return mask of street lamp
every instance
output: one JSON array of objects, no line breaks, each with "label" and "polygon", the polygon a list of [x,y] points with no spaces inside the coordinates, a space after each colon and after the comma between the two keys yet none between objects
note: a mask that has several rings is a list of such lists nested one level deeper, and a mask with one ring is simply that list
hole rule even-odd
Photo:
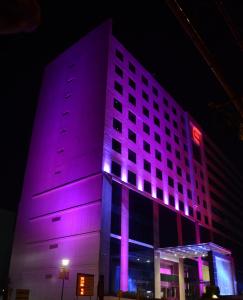
[{"label": "street lamp", "polygon": [[69,259],[62,259],[61,264],[59,276],[60,279],[62,279],[62,285],[61,296],[61,300],[63,300],[64,284],[64,280],[70,279],[69,278],[69,272],[68,268],[70,261]]}]

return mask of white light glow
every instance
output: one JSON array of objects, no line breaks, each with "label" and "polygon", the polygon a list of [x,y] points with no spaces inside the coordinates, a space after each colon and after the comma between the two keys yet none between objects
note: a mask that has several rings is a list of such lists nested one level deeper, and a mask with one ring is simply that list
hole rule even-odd
[{"label": "white light glow", "polygon": [[62,259],[61,263],[63,267],[65,267],[69,265],[70,261],[69,259]]}]

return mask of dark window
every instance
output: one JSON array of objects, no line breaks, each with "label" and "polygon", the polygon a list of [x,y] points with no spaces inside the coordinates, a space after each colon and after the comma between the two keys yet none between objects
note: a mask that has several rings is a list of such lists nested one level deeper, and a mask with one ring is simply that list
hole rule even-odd
[{"label": "dark window", "polygon": [[199,227],[200,231],[200,242],[202,243],[206,243],[211,241],[210,235],[210,231],[209,230],[202,226]]},{"label": "dark window", "polygon": [[145,123],[143,123],[143,131],[149,135],[150,133],[150,127]]},{"label": "dark window", "polygon": [[123,55],[120,51],[116,49],[116,50],[115,54],[116,52],[116,57],[121,61],[125,60],[124,59],[124,56]]},{"label": "dark window", "polygon": [[208,217],[206,216],[204,216],[205,220],[205,223],[208,224],[209,224]]},{"label": "dark window", "polygon": [[163,200],[163,190],[157,187],[156,190],[156,194],[157,198]]},{"label": "dark window", "polygon": [[154,135],[154,137],[155,141],[159,143],[160,144],[161,143],[161,139],[160,135],[155,132]]},{"label": "dark window", "polygon": [[129,149],[128,150],[128,159],[133,162],[136,163],[136,153]]},{"label": "dark window", "polygon": [[176,150],[175,153],[177,159],[180,159],[180,152]]},{"label": "dark window", "polygon": [[205,194],[205,188],[203,184],[201,187],[201,191]]},{"label": "dark window", "polygon": [[182,136],[186,138],[186,133],[184,129],[182,127]]},{"label": "dark window", "polygon": [[204,179],[204,175],[202,171],[200,171],[200,175],[201,179]]},{"label": "dark window", "polygon": [[175,205],[175,200],[173,195],[169,195],[169,204],[174,207]]},{"label": "dark window", "polygon": [[169,128],[167,127],[165,127],[165,132],[167,136],[171,136],[171,133]]},{"label": "dark window", "polygon": [[117,163],[113,161],[112,162],[111,172],[115,175],[119,177],[121,176],[121,168],[120,164]]},{"label": "dark window", "polygon": [[187,195],[189,199],[192,199],[192,191],[189,189],[187,189]]},{"label": "dark window", "polygon": [[172,148],[170,143],[166,142],[166,150],[170,152],[172,151]]},{"label": "dark window", "polygon": [[122,106],[121,102],[114,98],[114,103],[113,104],[114,108],[120,112],[122,112]]},{"label": "dark window", "polygon": [[183,193],[183,185],[180,183],[178,183],[178,193],[179,191],[182,195]]},{"label": "dark window", "polygon": [[185,157],[185,164],[188,168],[189,166],[189,162],[188,158]]},{"label": "dark window", "polygon": [[136,186],[136,174],[131,171],[128,170],[128,182],[133,185]]},{"label": "dark window", "polygon": [[200,220],[201,220],[201,214],[198,210],[197,212],[197,219]]},{"label": "dark window", "polygon": [[136,99],[133,95],[129,94],[129,101],[132,105],[136,106]]},{"label": "dark window", "polygon": [[163,98],[164,105],[168,107],[168,100],[165,98]]},{"label": "dark window", "polygon": [[193,209],[190,205],[189,208],[189,215],[193,217]]},{"label": "dark window", "polygon": [[129,86],[135,90],[136,88],[136,84],[130,77],[129,79],[129,83],[128,81]]},{"label": "dark window", "polygon": [[120,153],[121,153],[121,143],[118,141],[114,139],[112,139],[112,149],[117,152]]},{"label": "dark window", "polygon": [[121,133],[122,131],[122,123],[118,120],[114,118],[113,119],[113,128],[117,131]]},{"label": "dark window", "polygon": [[116,64],[115,69],[115,73],[121,77],[122,79],[123,77],[123,73],[122,69],[118,66]]},{"label": "dark window", "polygon": [[158,94],[158,89],[153,86],[152,87],[152,91],[153,93],[157,98]]},{"label": "dark window", "polygon": [[176,108],[174,107],[172,107],[172,111],[175,116],[177,113]]},{"label": "dark window", "polygon": [[178,244],[177,223],[176,218],[176,213],[174,212],[170,209],[161,205],[159,207],[159,229],[160,243],[160,247],[166,247],[177,246]]},{"label": "dark window", "polygon": [[151,171],[151,164],[146,160],[144,160],[144,170],[145,170],[150,173]]},{"label": "dark window", "polygon": [[166,111],[164,114],[165,119],[168,121],[170,121],[170,116]]},{"label": "dark window", "polygon": [[173,123],[173,127],[177,129],[178,127],[178,125],[176,121],[174,119]]},{"label": "dark window", "polygon": [[168,177],[168,184],[170,187],[174,187],[174,181],[169,175]]},{"label": "dark window", "polygon": [[174,135],[174,139],[175,143],[179,145],[179,140],[178,136]]},{"label": "dark window", "polygon": [[122,95],[123,93],[123,88],[121,84],[116,81],[114,83],[114,89],[119,93]]},{"label": "dark window", "polygon": [[155,156],[157,160],[161,161],[162,159],[161,152],[157,150],[155,150]]},{"label": "dark window", "polygon": [[145,107],[143,105],[143,114],[147,117],[149,117],[149,110]]},{"label": "dark window", "polygon": [[186,177],[187,182],[189,182],[190,184],[191,180],[190,176],[187,172]]},{"label": "dark window", "polygon": [[110,262],[109,266],[110,270],[110,279],[111,277],[110,284],[110,292],[113,294],[117,294],[120,280],[120,273],[116,271],[120,268],[120,245],[121,241],[115,238],[110,238]]},{"label": "dark window", "polygon": [[186,144],[184,144],[183,148],[184,146],[184,151],[187,152],[188,152],[188,148]]},{"label": "dark window", "polygon": [[158,103],[154,101],[153,104],[154,109],[157,111],[159,111],[159,107]]},{"label": "dark window", "polygon": [[173,168],[173,164],[171,160],[169,159],[167,159],[167,167],[172,170]]},{"label": "dark window", "polygon": [[204,199],[203,201],[203,206],[206,210],[207,208],[207,203]]},{"label": "dark window", "polygon": [[156,177],[161,180],[162,180],[162,171],[160,169],[156,168]]},{"label": "dark window", "polygon": [[181,168],[177,166],[177,174],[180,176],[182,176],[182,169]]},{"label": "dark window", "polygon": [[143,141],[143,148],[146,152],[150,153],[150,144],[145,141]]},{"label": "dark window", "polygon": [[181,117],[181,121],[183,124],[184,126],[185,124],[185,119],[182,115]]},{"label": "dark window", "polygon": [[148,80],[143,74],[142,76],[141,80],[142,78],[142,83],[147,86],[148,86]]},{"label": "dark window", "polygon": [[144,191],[150,193],[151,193],[151,183],[145,180],[144,181]]},{"label": "dark window", "polygon": [[134,65],[130,62],[129,63],[129,70],[133,73],[135,74],[136,73],[136,69]]},{"label": "dark window", "polygon": [[135,124],[136,124],[136,115],[134,114],[130,111],[129,110],[128,115],[129,120]]},{"label": "dark window", "polygon": [[154,115],[154,124],[159,127],[160,127],[160,120],[156,117]]},{"label": "dark window", "polygon": [[147,93],[144,91],[142,91],[142,96],[144,99],[145,100],[148,102],[149,101],[149,97]]},{"label": "dark window", "polygon": [[136,135],[133,131],[129,129],[128,132],[128,138],[135,143],[136,143]]},{"label": "dark window", "polygon": [[181,219],[182,231],[183,241],[183,245],[191,245],[196,243],[196,232],[194,222],[188,219],[189,218],[182,217]]},{"label": "dark window", "polygon": [[183,212],[184,212],[184,202],[180,200],[179,201],[179,210]]},{"label": "dark window", "polygon": [[192,143],[193,157],[197,162],[201,164],[201,150],[198,144],[197,146],[195,143]]}]

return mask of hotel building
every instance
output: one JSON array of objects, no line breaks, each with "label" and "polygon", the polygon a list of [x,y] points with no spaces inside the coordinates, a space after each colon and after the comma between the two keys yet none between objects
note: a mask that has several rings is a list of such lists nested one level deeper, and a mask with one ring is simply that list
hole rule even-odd
[{"label": "hotel building", "polygon": [[209,138],[198,123],[188,114],[138,61],[112,35],[111,25],[108,21],[88,34],[48,65],[45,71],[32,136],[22,196],[19,208],[10,273],[13,300],[16,292],[24,288],[31,300],[60,299],[62,282],[59,278],[61,259],[69,259],[69,278],[65,283],[63,299],[75,299],[77,272],[94,275],[94,298],[97,293],[97,286],[104,277],[104,295],[115,295],[118,290],[136,292],[150,298],[172,298],[181,300],[198,297],[209,283],[219,286],[222,295],[236,294],[241,282],[240,272],[243,268],[239,253],[243,250],[242,221],[242,178]]}]

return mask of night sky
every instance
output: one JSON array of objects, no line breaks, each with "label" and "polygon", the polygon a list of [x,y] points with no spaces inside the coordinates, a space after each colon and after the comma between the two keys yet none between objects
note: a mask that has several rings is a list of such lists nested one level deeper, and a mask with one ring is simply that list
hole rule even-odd
[{"label": "night sky", "polygon": [[[186,110],[190,112],[203,128],[216,142],[241,171],[243,170],[243,142],[239,142],[237,118],[234,107],[229,103],[221,109],[212,108],[211,103],[221,104],[229,102],[227,96],[210,71],[208,67],[163,0],[153,1],[148,1],[144,4],[140,1],[114,1],[113,7],[105,1],[88,1],[83,7],[79,4],[87,1],[68,1],[44,0],[40,2],[41,12],[41,24],[34,32],[10,34],[0,36],[1,94],[2,167],[2,194],[0,207],[16,210],[20,197],[32,127],[41,81],[44,66],[89,31],[106,19],[112,18],[114,34],[125,46],[154,76],[182,106]],[[220,64],[227,79],[236,92],[242,95],[243,91],[243,54],[235,42],[212,0],[181,0],[180,3],[205,41],[208,47]],[[243,39],[243,0],[225,0],[224,2]]]}]

